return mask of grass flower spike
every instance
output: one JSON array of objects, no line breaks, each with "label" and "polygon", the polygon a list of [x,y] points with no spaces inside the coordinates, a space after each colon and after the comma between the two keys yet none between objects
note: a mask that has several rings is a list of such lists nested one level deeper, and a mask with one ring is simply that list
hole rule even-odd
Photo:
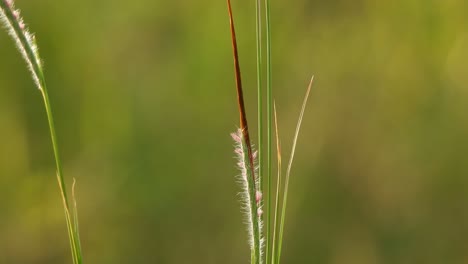
[{"label": "grass flower spike", "polygon": [[[241,172],[239,179],[242,189],[241,196],[242,206],[246,219],[251,249],[251,264],[265,263],[270,264],[276,264],[280,263],[290,175],[300,128],[313,80],[313,76],[309,84],[299,116],[290,157],[284,181],[282,175],[282,160],[276,107],[272,99],[271,50],[270,5],[269,0],[265,0],[266,55],[266,134],[266,159],[262,159],[263,124],[262,79],[262,28],[261,23],[260,0],[256,1],[257,66],[258,116],[258,135],[259,147],[258,152],[254,151],[251,143],[244,102],[239,59],[231,4],[230,0],[227,0],[229,14],[237,93],[237,97],[240,117],[240,127],[237,132],[231,135],[235,142],[235,150],[238,160],[238,166]],[[277,164],[276,193],[272,191],[271,167],[272,156],[272,124],[273,116],[276,139]],[[263,179],[266,179],[266,186],[263,186]],[[272,208],[271,204],[273,198],[275,203]],[[263,224],[264,220],[266,224],[264,232]]]},{"label": "grass flower spike", "polygon": [[[254,168],[251,167],[250,158],[247,152],[248,147],[242,129],[238,129],[236,133],[232,133],[231,135],[235,143],[235,151],[238,161],[237,165],[240,171],[238,181],[242,189],[240,194],[241,200],[241,207],[245,216],[245,220],[247,227],[252,256],[251,257],[252,263],[262,263],[261,258],[262,254],[263,240],[261,237],[262,221],[262,195],[260,191],[255,190],[255,186],[258,185],[258,177],[257,172],[258,168],[256,163],[254,160]],[[258,152],[254,151],[252,157],[256,160]]]},{"label": "grass flower spike", "polygon": [[36,86],[42,91],[44,84],[42,83],[43,79],[43,74],[42,63],[40,59],[37,46],[34,35],[29,32],[23,20],[20,15],[20,10],[15,9],[13,0],[0,0],[0,19],[2,23],[7,30],[9,34],[14,40],[17,47],[26,62]]},{"label": "grass flower spike", "polygon": [[238,164],[241,171],[240,181],[243,187],[242,198],[242,203],[246,214],[251,252],[251,264],[259,264],[263,263],[262,258],[263,248],[262,227],[262,216],[263,212],[261,208],[262,204],[262,193],[259,184],[259,177],[257,174],[257,166],[255,161],[258,152],[254,152],[250,141],[250,137],[244,103],[240,68],[238,54],[237,44],[232,11],[230,0],[227,0],[229,14],[235,72],[237,96],[240,116],[240,129],[231,135],[236,143],[236,147],[235,151],[239,160]]},{"label": "grass flower spike", "polygon": [[74,264],[82,264],[82,256],[78,228],[76,202],[72,196],[74,206],[70,208],[70,204],[67,193],[66,186],[62,171],[62,163],[61,163],[54,122],[46,84],[43,72],[43,68],[34,35],[29,32],[20,15],[19,10],[15,9],[13,0],[0,0],[0,21],[13,39],[17,47],[24,59],[31,73],[32,78],[40,91],[42,96],[47,116],[56,165],[56,172],[64,209],[71,250]]}]

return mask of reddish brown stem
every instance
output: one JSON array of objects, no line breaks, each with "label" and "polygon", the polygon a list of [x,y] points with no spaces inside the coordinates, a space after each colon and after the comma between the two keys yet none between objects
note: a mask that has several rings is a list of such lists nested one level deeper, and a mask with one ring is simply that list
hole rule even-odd
[{"label": "reddish brown stem", "polygon": [[[233,55],[234,59],[235,73],[237,93],[238,102],[240,117],[240,127],[242,131],[244,138],[245,138],[250,162],[250,166],[252,170],[252,175],[256,176],[255,171],[253,155],[251,146],[249,133],[246,114],[244,102],[241,75],[238,53],[237,43],[231,4],[230,0],[227,0],[229,14],[231,35],[232,39]],[[257,186],[254,187],[258,190]]]}]

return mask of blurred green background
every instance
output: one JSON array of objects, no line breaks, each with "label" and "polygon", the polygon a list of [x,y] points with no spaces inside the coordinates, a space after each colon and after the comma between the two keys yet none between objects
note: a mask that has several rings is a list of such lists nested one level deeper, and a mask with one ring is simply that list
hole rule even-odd
[{"label": "blurred green background", "polygon": [[[314,74],[316,79],[299,141],[291,185],[283,254],[285,263],[344,264],[468,263],[468,15],[468,2],[463,0],[327,1],[272,1],[274,93],[278,107],[284,157],[288,156],[297,115],[310,76]],[[249,263],[249,253],[237,196],[236,171],[230,134],[238,124],[226,1],[89,1],[17,1],[17,5],[37,38],[45,66],[68,185],[76,177],[81,236],[86,263]],[[71,263],[68,241],[45,113],[40,96],[8,34],[0,33],[0,263]],[[236,18],[241,61],[252,132],[256,134],[255,41],[255,1],[232,1]]]}]

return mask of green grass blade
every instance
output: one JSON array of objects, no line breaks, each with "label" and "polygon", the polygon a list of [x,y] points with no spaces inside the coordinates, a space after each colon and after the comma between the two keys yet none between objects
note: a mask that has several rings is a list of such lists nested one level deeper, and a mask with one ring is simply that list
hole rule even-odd
[{"label": "green grass blade", "polygon": [[283,197],[281,217],[279,229],[278,248],[277,255],[278,253],[277,259],[277,263],[281,262],[280,261],[282,247],[282,243],[284,230],[285,216],[287,203],[289,183],[290,178],[290,174],[296,148],[298,138],[305,110],[314,78],[314,76],[312,76],[306,93],[304,99],[301,110],[296,127],[295,134],[294,133],[293,143],[292,147],[291,154],[286,172],[284,191]]},{"label": "green grass blade", "polygon": [[257,101],[258,125],[258,163],[259,185],[258,189],[263,191],[263,164],[262,160],[263,156],[263,80],[262,76],[263,72],[262,57],[262,41],[261,4],[261,0],[257,0],[256,3],[256,56],[257,68],[257,95],[258,103]]},{"label": "green grass blade", "polygon": [[277,228],[279,209],[280,192],[281,186],[282,159],[281,156],[281,146],[279,138],[278,121],[277,116],[276,105],[274,102],[274,117],[275,131],[277,151],[277,175],[275,201],[274,217],[273,228],[272,244],[271,257],[271,263],[275,263],[276,252],[277,246],[276,240],[277,236]]},{"label": "green grass blade", "polygon": [[[74,231],[72,220],[70,213],[69,206],[67,200],[65,200],[63,193],[64,193],[63,186],[59,184],[60,189],[62,194],[62,199],[67,226],[67,231],[69,235],[69,240],[71,248],[73,263],[81,263],[79,259],[77,248],[76,237]],[[57,179],[60,183],[60,177],[58,173],[57,174]]]},{"label": "green grass blade", "polygon": [[66,186],[63,175],[62,170],[62,163],[61,163],[58,145],[57,138],[55,130],[54,120],[51,108],[46,86],[43,80],[43,88],[41,91],[45,107],[48,120],[51,137],[52,145],[56,163],[56,169],[57,179],[61,194],[64,208],[64,210],[69,238],[73,261],[74,264],[81,264],[81,256],[78,256],[77,241],[77,237],[74,231],[72,219],[70,215],[70,210],[66,188]]},{"label": "green grass blade", "polygon": [[75,192],[76,181],[74,177],[73,179],[72,190],[73,214],[74,233],[76,237],[76,243],[77,254],[80,259],[79,260],[80,264],[82,262],[81,241],[81,240],[79,236],[79,226],[78,217],[77,202]]},{"label": "green grass blade", "polygon": [[267,183],[266,198],[266,243],[266,262],[269,263],[269,260],[271,233],[270,223],[271,219],[271,199],[272,189],[271,185],[272,163],[272,65],[271,56],[272,52],[271,47],[271,27],[270,0],[265,0],[265,18],[266,40],[266,102],[267,128],[267,175],[266,179]]},{"label": "green grass blade", "polygon": [[[257,191],[263,192],[263,166],[264,168],[263,159],[263,100],[263,79],[262,77],[263,73],[262,44],[262,19],[261,4],[261,0],[256,0],[256,52],[257,74],[257,110],[258,118],[257,116],[258,128],[258,179],[258,184]],[[264,217],[263,215],[260,217]]]}]

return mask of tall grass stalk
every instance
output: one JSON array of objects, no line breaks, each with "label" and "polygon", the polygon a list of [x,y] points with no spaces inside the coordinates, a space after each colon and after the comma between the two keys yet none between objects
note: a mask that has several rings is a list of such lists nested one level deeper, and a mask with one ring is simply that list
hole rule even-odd
[{"label": "tall grass stalk", "polygon": [[238,164],[241,171],[240,181],[243,187],[242,197],[243,209],[244,207],[247,220],[250,245],[251,249],[251,264],[263,264],[262,253],[263,244],[262,231],[262,193],[258,190],[259,178],[256,172],[256,154],[253,152],[250,137],[245,108],[243,93],[240,67],[237,44],[234,22],[231,4],[230,0],[227,0],[232,41],[233,55],[235,72],[237,96],[240,116],[240,129],[235,133],[232,136],[236,143],[236,148],[235,150],[238,155]]},{"label": "tall grass stalk", "polygon": [[[259,183],[257,187],[257,191],[263,193],[263,177],[264,173],[263,156],[263,136],[264,132],[263,123],[263,57],[263,53],[262,49],[263,45],[262,24],[262,0],[256,0],[256,54],[257,76],[257,108],[258,136],[258,165]],[[267,224],[267,229],[266,236],[268,237],[268,221]],[[268,245],[268,239],[267,237],[266,242]]]},{"label": "tall grass stalk", "polygon": [[[257,73],[259,146],[259,166],[256,165],[257,152],[253,152],[250,141],[245,110],[239,62],[232,10],[230,0],[227,0],[228,6],[234,59],[236,83],[240,117],[240,129],[231,135],[236,143],[235,151],[238,156],[238,164],[241,171],[240,180],[243,186],[242,201],[247,219],[251,252],[251,264],[261,263],[276,264],[280,263],[289,185],[291,169],[293,161],[299,133],[313,81],[312,77],[306,92],[294,135],[292,149],[283,186],[282,173],[282,160],[276,106],[273,101],[272,94],[271,46],[270,1],[265,0],[265,25],[261,24],[262,19],[260,10],[261,4],[260,0],[256,0],[256,31]],[[262,27],[266,27],[266,114],[267,158],[262,160],[263,123],[262,50]],[[272,124],[273,116],[276,139],[277,166],[276,193],[272,193]],[[265,239],[266,247],[263,255],[264,244],[262,236],[263,230],[262,222],[264,218],[266,223]],[[265,199],[266,212],[264,217],[262,208]],[[266,186],[262,185],[262,177],[266,177]],[[270,207],[273,196],[275,200],[274,208]],[[266,160],[266,173],[263,164]],[[269,226],[273,219],[273,227]],[[260,173],[257,175],[257,167]]]},{"label": "tall grass stalk", "polygon": [[266,262],[269,263],[271,233],[270,223],[271,219],[271,201],[272,187],[271,183],[272,179],[272,99],[272,57],[271,24],[271,7],[270,0],[265,0],[265,18],[266,40],[266,104],[267,126],[267,180],[266,201],[266,237]]},{"label": "tall grass stalk", "polygon": [[260,176],[258,189],[261,191],[263,190],[263,183],[262,179],[263,171],[263,161],[262,163],[263,155],[263,81],[262,74],[263,76],[262,44],[262,21],[261,4],[261,0],[256,0],[256,49],[257,71],[257,97],[258,129],[258,155],[259,167],[258,172]]},{"label": "tall grass stalk", "polygon": [[277,177],[276,184],[275,205],[273,221],[273,228],[271,257],[271,263],[275,263],[275,251],[277,248],[277,229],[280,201],[281,181],[282,165],[281,146],[279,136],[278,123],[276,105],[274,102],[274,116],[275,132],[277,152]]},{"label": "tall grass stalk", "polygon": [[[64,208],[65,215],[72,255],[73,263],[78,264],[82,264],[82,255],[78,232],[78,228],[76,208],[76,201],[74,207],[70,209],[69,201],[66,189],[66,186],[62,171],[62,167],[52,111],[48,94],[46,83],[43,72],[43,68],[35,38],[28,30],[21,17],[19,10],[15,9],[13,0],[0,0],[0,18],[3,25],[15,42],[17,47],[24,59],[31,73],[33,79],[42,96],[47,116],[56,166],[56,173]],[[72,217],[76,218],[74,221]]]}]

